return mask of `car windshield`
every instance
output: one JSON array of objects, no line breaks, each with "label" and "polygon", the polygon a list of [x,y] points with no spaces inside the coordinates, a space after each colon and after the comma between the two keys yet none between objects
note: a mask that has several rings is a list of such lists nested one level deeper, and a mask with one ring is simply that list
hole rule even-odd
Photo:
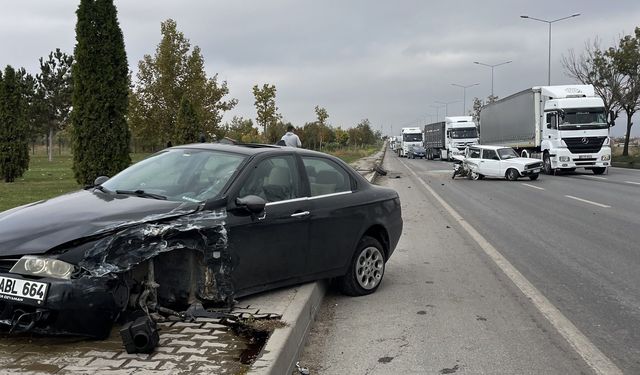
[{"label": "car windshield", "polygon": [[403,140],[406,142],[417,142],[422,141],[422,134],[420,133],[412,133],[414,134],[409,133],[407,134],[403,134]]},{"label": "car windshield", "polygon": [[462,128],[460,129],[452,129],[450,134],[451,138],[455,139],[472,138],[476,138],[478,137],[476,128]]},{"label": "car windshield", "polygon": [[126,169],[104,183],[102,187],[111,192],[134,195],[146,198],[164,199],[178,201],[200,202],[214,197],[218,195],[245,158],[243,155],[210,150],[178,149],[170,149],[156,154]]},{"label": "car windshield", "polygon": [[497,150],[499,156],[501,160],[505,160],[509,159],[516,158],[518,157],[517,153],[511,148],[503,148]]},{"label": "car windshield", "polygon": [[601,129],[608,128],[607,120],[607,116],[602,108],[585,108],[583,109],[566,109],[560,123],[560,129],[566,130],[587,129]]},{"label": "car windshield", "polygon": [[424,148],[421,146],[415,146],[411,149],[415,152],[425,152],[425,148]]}]

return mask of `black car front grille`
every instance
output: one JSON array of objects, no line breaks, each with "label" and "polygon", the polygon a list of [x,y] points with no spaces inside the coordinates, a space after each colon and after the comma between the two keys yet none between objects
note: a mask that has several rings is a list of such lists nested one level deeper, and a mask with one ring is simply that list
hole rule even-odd
[{"label": "black car front grille", "polygon": [[568,148],[571,152],[575,154],[580,153],[595,153],[599,152],[604,142],[607,137],[603,136],[601,137],[585,137],[567,138],[563,138],[563,140],[566,144]]},{"label": "black car front grille", "polygon": [[18,260],[16,259],[0,259],[0,272],[9,272],[12,267],[16,264]]}]

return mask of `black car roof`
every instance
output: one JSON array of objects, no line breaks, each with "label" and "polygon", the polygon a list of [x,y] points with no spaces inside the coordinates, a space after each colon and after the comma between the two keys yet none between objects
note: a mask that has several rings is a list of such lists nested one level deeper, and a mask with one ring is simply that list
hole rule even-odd
[{"label": "black car roof", "polygon": [[278,151],[294,152],[306,155],[315,155],[319,156],[332,157],[331,155],[315,151],[299,148],[266,144],[256,144],[252,143],[248,144],[237,144],[215,143],[196,143],[192,144],[188,144],[171,147],[170,149],[181,149],[188,148],[193,149],[216,150],[237,153],[247,155],[254,155],[267,152],[280,152]]}]

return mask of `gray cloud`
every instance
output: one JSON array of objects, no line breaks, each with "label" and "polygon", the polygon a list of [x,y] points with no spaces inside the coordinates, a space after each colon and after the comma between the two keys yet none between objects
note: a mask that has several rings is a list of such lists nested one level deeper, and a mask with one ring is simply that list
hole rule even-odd
[{"label": "gray cloud", "polygon": [[[227,116],[255,117],[251,88],[254,84],[273,83],[278,89],[278,106],[286,119],[299,125],[314,119],[314,105],[326,106],[332,124],[350,127],[366,116],[379,129],[389,132],[393,125],[396,132],[403,125],[435,120],[434,101],[462,101],[462,90],[450,84],[481,84],[467,89],[467,108],[474,96],[484,97],[490,93],[490,68],[473,65],[473,61],[495,63],[510,60],[514,62],[495,69],[495,93],[504,96],[530,86],[546,83],[547,61],[547,24],[521,19],[520,14],[551,19],[579,12],[582,16],[553,24],[552,65],[552,83],[572,83],[563,73],[559,59],[570,49],[581,51],[586,41],[599,37],[603,45],[611,45],[624,33],[631,32],[640,20],[640,2],[629,0],[605,3],[601,1],[528,2],[522,1],[451,1],[439,4],[425,1],[313,1],[309,0],[243,1],[120,1],[116,3],[126,43],[130,67],[134,72],[143,54],[153,54],[160,37],[160,22],[168,18],[176,19],[179,28],[193,44],[201,47],[209,75],[219,73],[220,78],[228,81],[232,96],[239,99],[239,105]],[[38,59],[57,47],[72,52],[75,41],[75,11],[79,1],[32,1],[6,3],[0,17],[0,65],[22,66],[35,73]],[[461,114],[462,102],[449,105],[449,114]],[[615,126],[613,134],[623,134],[623,126]],[[635,134],[640,134],[639,126],[634,126]]]}]

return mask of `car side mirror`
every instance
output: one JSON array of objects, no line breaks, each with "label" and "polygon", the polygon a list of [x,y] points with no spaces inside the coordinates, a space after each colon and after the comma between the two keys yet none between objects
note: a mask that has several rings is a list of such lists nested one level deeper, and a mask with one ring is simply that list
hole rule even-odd
[{"label": "car side mirror", "polygon": [[242,207],[246,209],[253,214],[258,214],[264,211],[266,205],[266,201],[262,198],[258,196],[254,195],[248,195],[248,196],[236,198],[236,202],[235,202],[238,207]]},{"label": "car side mirror", "polygon": [[109,180],[109,177],[105,176],[98,176],[94,181],[94,186],[98,186],[103,184],[104,183]]}]

